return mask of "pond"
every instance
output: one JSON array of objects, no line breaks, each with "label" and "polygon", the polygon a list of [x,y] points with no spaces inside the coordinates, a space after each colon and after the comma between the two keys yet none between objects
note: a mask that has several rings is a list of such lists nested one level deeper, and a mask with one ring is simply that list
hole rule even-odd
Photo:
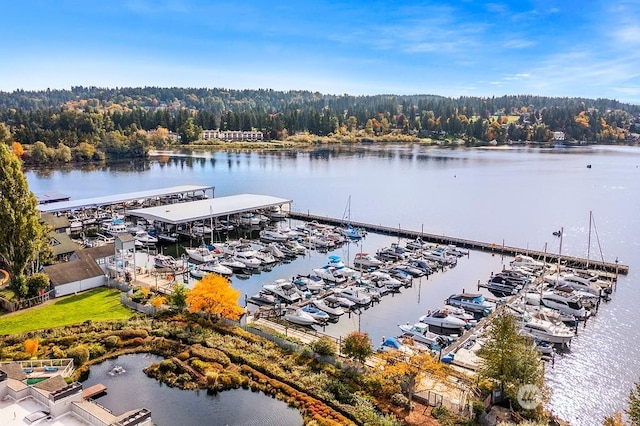
[{"label": "pond", "polygon": [[[203,391],[187,391],[169,387],[162,383],[146,376],[142,370],[153,363],[161,361],[162,357],[149,354],[122,355],[116,359],[106,361],[91,368],[89,378],[82,384],[85,388],[102,382],[107,388],[107,393],[95,401],[119,415],[129,410],[145,407],[151,411],[154,423],[159,426],[168,425],[195,426],[204,424],[249,426],[254,425],[295,426],[304,424],[300,412],[285,403],[259,392],[242,389],[231,390],[218,393],[214,395]],[[124,369],[124,373],[111,375],[108,373],[117,365]]]}]

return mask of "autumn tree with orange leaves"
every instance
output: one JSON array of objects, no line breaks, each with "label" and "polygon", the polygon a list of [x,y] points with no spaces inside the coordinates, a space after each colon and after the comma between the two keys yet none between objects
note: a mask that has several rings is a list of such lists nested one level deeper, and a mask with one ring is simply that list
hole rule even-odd
[{"label": "autumn tree with orange leaves", "polygon": [[238,303],[240,292],[232,287],[229,280],[221,276],[214,274],[207,274],[192,289],[187,296],[186,301],[187,306],[190,312],[196,313],[205,312],[208,317],[223,317],[235,320],[239,319],[245,311]]},{"label": "autumn tree with orange leaves", "polygon": [[37,339],[28,339],[24,341],[24,347],[25,351],[31,355],[31,357],[34,357],[37,352],[39,343]]},{"label": "autumn tree with orange leaves", "polygon": [[16,156],[20,158],[22,157],[24,153],[24,149],[22,145],[18,142],[13,142],[12,144],[12,148],[13,152]]}]

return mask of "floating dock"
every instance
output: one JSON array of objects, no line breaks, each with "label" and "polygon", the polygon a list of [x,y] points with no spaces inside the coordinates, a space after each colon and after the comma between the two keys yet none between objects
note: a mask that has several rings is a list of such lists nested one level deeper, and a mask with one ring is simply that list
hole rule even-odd
[{"label": "floating dock", "polygon": [[100,383],[89,387],[85,389],[83,389],[82,394],[83,400],[87,400],[104,393],[107,391],[107,387],[104,385]]},{"label": "floating dock", "polygon": [[[617,262],[607,262],[557,254],[516,247],[459,238],[451,236],[433,234],[412,230],[354,221],[349,221],[352,226],[366,229],[367,231],[396,236],[400,238],[413,239],[420,238],[425,241],[440,244],[450,244],[469,249],[485,251],[501,255],[512,256],[523,254],[530,256],[537,260],[544,261],[548,263],[556,263],[560,262],[566,267],[597,270],[615,274],[628,275],[629,266]],[[315,221],[335,226],[344,225],[345,220],[306,213],[290,211],[290,218],[306,221]]]}]

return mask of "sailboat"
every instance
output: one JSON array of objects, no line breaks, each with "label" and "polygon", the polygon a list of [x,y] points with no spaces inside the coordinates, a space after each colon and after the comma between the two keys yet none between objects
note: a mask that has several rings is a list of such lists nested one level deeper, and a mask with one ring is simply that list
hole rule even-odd
[{"label": "sailboat", "polygon": [[346,218],[346,226],[340,229],[343,235],[350,239],[355,240],[359,240],[364,237],[362,230],[359,228],[353,227],[350,222],[350,209],[351,197],[349,195],[347,205],[345,211],[343,215],[343,222]]}]

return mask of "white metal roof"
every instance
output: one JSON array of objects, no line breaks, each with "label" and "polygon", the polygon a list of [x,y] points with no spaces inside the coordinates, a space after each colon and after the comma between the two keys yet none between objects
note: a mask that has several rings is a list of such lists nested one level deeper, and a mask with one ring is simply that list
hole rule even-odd
[{"label": "white metal roof", "polygon": [[143,199],[202,191],[213,190],[215,186],[185,185],[177,186],[159,189],[127,193],[69,201],[41,204],[36,207],[42,212],[48,212],[52,213],[56,212],[67,211],[100,206],[110,205]]},{"label": "white metal roof", "polygon": [[237,195],[214,198],[147,208],[126,211],[128,215],[142,217],[148,220],[159,221],[164,223],[173,224],[185,223],[244,212],[292,203],[292,200],[285,199],[271,196],[254,194],[241,194]]}]

